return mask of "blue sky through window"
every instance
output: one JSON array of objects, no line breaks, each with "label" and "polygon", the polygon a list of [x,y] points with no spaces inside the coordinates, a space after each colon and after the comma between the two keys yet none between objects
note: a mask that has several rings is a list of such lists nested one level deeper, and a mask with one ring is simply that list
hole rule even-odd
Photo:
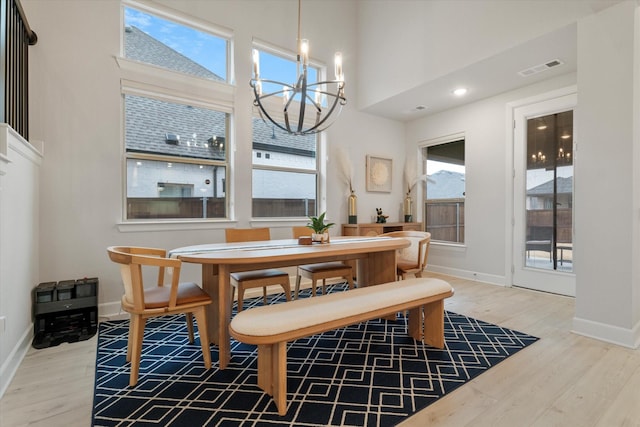
[{"label": "blue sky through window", "polygon": [[134,26],[138,28],[176,51],[221,77],[227,81],[227,41],[222,38],[149,14],[130,8],[125,8],[125,26]]},{"label": "blue sky through window", "polygon": [[[295,84],[297,77],[297,67],[295,62],[260,50],[260,77],[263,79],[275,80],[284,83]],[[317,82],[317,69],[308,66],[308,83]],[[277,90],[282,90],[283,87],[265,83],[263,86],[263,92],[273,92]]]},{"label": "blue sky through window", "polygon": [[[128,7],[125,10],[125,26],[134,26],[178,52],[221,77],[227,80],[227,43],[225,39]],[[262,78],[292,84],[296,83],[297,73],[295,61],[262,51],[260,51],[260,69]],[[308,82],[318,82],[318,72],[316,68],[308,67]],[[264,85],[262,90],[271,92],[282,89],[282,87]],[[251,56],[251,51],[246,53]]]}]

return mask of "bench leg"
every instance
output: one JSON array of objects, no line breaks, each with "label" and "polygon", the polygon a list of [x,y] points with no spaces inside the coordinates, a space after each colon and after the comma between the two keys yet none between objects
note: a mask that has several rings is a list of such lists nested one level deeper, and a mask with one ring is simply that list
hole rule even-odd
[{"label": "bench leg", "polygon": [[277,407],[279,415],[284,416],[287,412],[287,369],[286,346],[286,342],[280,342],[272,345],[272,356],[271,360],[272,364],[273,397]]},{"label": "bench leg", "polygon": [[424,343],[437,348],[444,348],[444,300],[438,300],[424,306]]},{"label": "bench leg", "polygon": [[409,310],[408,323],[407,327],[409,336],[418,341],[422,341],[423,337],[422,309],[421,306]]},{"label": "bench leg", "polygon": [[272,378],[272,361],[271,363],[272,354],[271,345],[258,345],[258,374],[257,383],[260,388],[265,391],[268,395],[273,396],[273,392],[272,387],[273,383]]},{"label": "bench leg", "polygon": [[258,386],[273,398],[278,410],[279,415],[286,415],[287,409],[286,393],[287,377],[286,369],[287,365],[286,354],[286,342],[282,342],[269,345],[258,345]]}]

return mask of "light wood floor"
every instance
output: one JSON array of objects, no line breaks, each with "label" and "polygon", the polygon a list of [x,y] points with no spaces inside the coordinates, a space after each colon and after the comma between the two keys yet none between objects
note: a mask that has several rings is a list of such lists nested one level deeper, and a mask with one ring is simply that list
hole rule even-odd
[{"label": "light wood floor", "polygon": [[[564,426],[640,426],[640,350],[632,350],[576,335],[570,332],[574,308],[574,299],[514,288],[508,288],[441,276],[450,281],[457,293],[446,302],[446,309],[538,336],[541,340],[506,360],[407,420],[402,426]],[[39,350],[30,350],[0,404],[0,427],[38,426],[55,427],[90,426],[96,342],[96,337],[88,341]]]}]

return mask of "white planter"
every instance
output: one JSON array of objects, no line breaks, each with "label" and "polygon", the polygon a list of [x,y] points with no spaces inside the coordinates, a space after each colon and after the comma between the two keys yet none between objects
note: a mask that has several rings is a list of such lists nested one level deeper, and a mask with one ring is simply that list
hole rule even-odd
[{"label": "white planter", "polygon": [[322,243],[329,243],[329,234],[330,233],[327,232],[323,233],[312,233],[312,241]]}]

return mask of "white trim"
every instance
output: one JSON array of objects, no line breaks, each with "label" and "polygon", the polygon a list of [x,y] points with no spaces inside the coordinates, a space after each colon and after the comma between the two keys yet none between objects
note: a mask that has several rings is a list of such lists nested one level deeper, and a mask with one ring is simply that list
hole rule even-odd
[{"label": "white trim", "polygon": [[[560,98],[568,95],[577,94],[577,85],[571,85],[564,88],[559,89],[547,92],[519,100],[507,103],[507,108],[513,110],[519,107],[526,106],[534,104],[556,98]],[[513,135],[511,135],[511,139],[513,139]]]},{"label": "white trim", "polygon": [[[520,148],[516,146],[516,132],[525,132],[524,124],[520,123],[521,127],[516,129],[515,124],[532,118],[568,110],[577,111],[578,105],[576,84],[567,87],[555,90],[513,102],[507,103],[506,109],[507,126],[506,145],[505,150],[509,155],[508,160],[511,167],[507,169],[507,191],[506,216],[509,220],[505,221],[505,248],[511,248],[506,252],[505,263],[505,269],[508,280],[509,286],[519,286],[541,291],[565,295],[574,297],[576,293],[576,281],[574,272],[570,273],[555,271],[540,270],[524,267],[516,257],[516,253],[524,247],[524,241],[516,240],[524,237],[516,235],[515,231],[516,225],[524,223],[524,213],[516,218],[516,183],[520,184],[523,190],[524,186],[520,175],[516,176],[516,169],[522,170],[522,163],[522,158],[517,160],[516,156]],[[539,275],[547,280],[536,280],[536,285],[531,285],[533,275]],[[574,147],[577,142],[577,133],[574,125]],[[575,230],[573,230],[573,236],[575,244]],[[513,283],[519,279],[520,283]]]},{"label": "white trim", "polygon": [[618,345],[633,349],[640,347],[640,321],[634,327],[630,329],[584,319],[574,316],[572,332],[577,334]]},{"label": "white trim", "polygon": [[[266,41],[255,38],[252,38],[252,44],[253,48],[282,58],[296,63],[297,59],[297,51],[298,47],[296,46],[294,51],[277,46]],[[318,79],[325,79],[327,71],[327,64],[309,57],[309,66],[318,69]],[[295,37],[291,39],[295,42]]]},{"label": "white trim", "polygon": [[128,318],[128,313],[122,310],[121,301],[113,301],[115,302],[100,303],[98,306],[99,319],[104,319],[111,320],[119,316],[126,315]]},{"label": "white trim", "polygon": [[[152,73],[142,71],[142,68],[148,68],[144,64],[119,58],[115,59],[123,70],[123,75],[131,78],[121,77],[121,92],[170,101],[183,104],[200,106],[206,108],[218,110],[228,113],[232,113],[236,89],[235,87],[217,82],[194,77],[185,80],[183,75],[162,69],[155,68]],[[181,76],[183,80],[173,79],[177,76]]]},{"label": "white trim", "polygon": [[466,140],[464,131],[460,131],[455,133],[434,138],[426,140],[422,140],[418,142],[418,147],[422,150],[423,148],[457,141],[462,140]]},{"label": "white trim", "polygon": [[498,286],[508,287],[508,284],[506,276],[487,274],[460,269],[428,264],[426,271],[444,274],[449,276],[456,277]]},{"label": "white trim", "polygon": [[146,0],[122,0],[123,11],[122,15],[124,16],[124,7],[130,7],[146,13],[155,15],[163,19],[191,27],[218,37],[229,40],[233,38],[234,32],[232,29],[216,24],[187,15],[175,9],[172,9],[165,6],[160,6],[157,2],[153,2]]},{"label": "white trim", "polygon": [[[465,141],[465,154],[466,152],[466,136],[465,131],[461,131],[430,139],[418,141],[417,145],[419,162],[423,168],[417,176],[423,175],[426,177],[426,167],[424,155],[424,150],[429,147],[458,141],[462,140]],[[416,193],[417,215],[418,218],[422,218],[422,225],[426,228],[425,198],[427,183],[425,179],[420,181],[423,182],[423,188]],[[466,245],[464,241],[462,243],[447,241],[440,241],[432,240],[431,244],[443,247],[456,247],[466,250]],[[465,185],[465,216],[467,207],[466,202],[466,182]],[[466,170],[466,160],[465,162],[465,172]]]},{"label": "white trim", "polygon": [[236,221],[226,219],[218,220],[191,220],[185,219],[183,220],[151,221],[142,221],[130,220],[126,222],[118,222],[116,225],[119,232],[139,232],[162,231],[176,231],[199,230],[204,230],[223,229],[236,224]]},{"label": "white trim", "polygon": [[18,342],[6,359],[0,368],[0,398],[2,398],[10,384],[29,349],[33,338],[33,333],[34,325],[31,323]]},{"label": "white trim", "polygon": [[15,152],[35,164],[40,165],[42,161],[43,156],[41,152],[41,147],[37,147],[27,141],[11,127],[5,123],[0,123],[0,155],[2,158],[3,162],[10,163],[9,149]]}]

